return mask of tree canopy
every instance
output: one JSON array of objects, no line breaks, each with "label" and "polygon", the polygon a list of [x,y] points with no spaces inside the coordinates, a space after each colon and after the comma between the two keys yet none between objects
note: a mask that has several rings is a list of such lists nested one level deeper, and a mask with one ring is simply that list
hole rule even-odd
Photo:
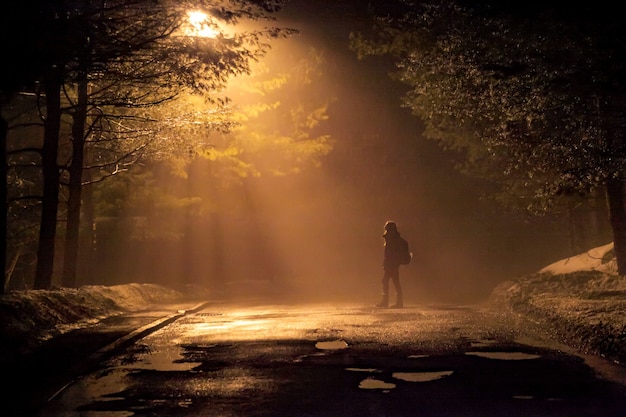
[{"label": "tree canopy", "polygon": [[[251,63],[261,58],[269,48],[269,41],[294,32],[289,29],[261,25],[260,21],[269,21],[282,4],[279,0],[222,0],[173,1],[117,0],[98,2],[88,0],[66,1],[49,1],[29,0],[7,9],[2,18],[2,51],[8,65],[4,66],[0,91],[4,110],[17,91],[32,92],[39,103],[44,140],[39,154],[43,180],[41,202],[41,218],[35,287],[42,288],[50,287],[59,201],[59,186],[66,180],[70,187],[68,202],[68,225],[79,220],[81,178],[86,165],[100,172],[100,179],[119,172],[122,163],[132,161],[145,152],[145,143],[156,129],[149,125],[156,120],[147,114],[146,109],[172,100],[182,92],[196,92],[209,100],[232,76],[249,72]],[[253,23],[250,29],[204,36],[189,31],[190,12],[204,12],[206,17],[199,24],[206,26],[231,25],[242,22]],[[86,146],[91,145],[96,161],[83,158]],[[72,116],[71,129],[63,131],[65,115]],[[64,153],[63,144],[69,144],[71,149]],[[75,225],[67,230],[77,235]],[[69,173],[69,179],[64,177],[63,172]]]},{"label": "tree canopy", "polygon": [[[541,5],[522,5],[516,2],[503,4],[497,2],[435,1],[421,2],[405,1],[391,13],[381,16],[374,36],[353,35],[353,47],[362,57],[374,54],[391,55],[395,60],[398,69],[393,75],[409,86],[403,103],[425,122],[427,136],[437,141],[444,147],[458,150],[466,156],[461,168],[464,172],[488,178],[501,186],[501,191],[534,213],[540,213],[553,208],[563,197],[584,195],[599,189],[610,189],[616,181],[622,188],[626,156],[624,113],[626,85],[626,31],[615,10],[595,8],[588,5],[556,5],[549,2]],[[616,241],[623,238],[613,212],[612,218]]]},{"label": "tree canopy", "polygon": [[468,159],[463,168],[468,172],[497,179],[509,186],[522,184],[526,187],[525,198],[536,197],[541,209],[554,195],[585,191],[604,184],[604,180],[620,171],[619,157],[623,151],[611,137],[610,129],[620,127],[613,122],[623,84],[624,68],[616,58],[624,53],[624,32],[618,22],[570,12],[563,14],[561,10],[540,8],[512,14],[510,8],[504,10],[485,6],[471,8],[455,2],[429,2],[409,8],[401,18],[381,20],[377,38],[369,40],[356,36],[354,44],[361,54],[392,54],[397,58],[398,70],[394,75],[409,86],[404,103],[426,123],[426,134],[446,147],[464,151]]}]

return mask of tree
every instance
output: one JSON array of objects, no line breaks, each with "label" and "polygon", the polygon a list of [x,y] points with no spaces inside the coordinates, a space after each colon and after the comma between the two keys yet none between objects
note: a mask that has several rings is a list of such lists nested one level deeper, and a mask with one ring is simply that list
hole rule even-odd
[{"label": "tree", "polygon": [[0,267],[4,278],[0,282],[0,294],[4,294],[6,285],[6,275],[7,255],[7,219],[8,215],[7,196],[8,194],[6,178],[8,177],[7,157],[6,153],[8,124],[4,118],[0,117],[0,150],[1,148],[0,156],[2,159],[0,162],[0,177],[5,179],[0,185],[0,194],[1,198],[0,203],[0,218],[5,220],[0,223],[0,241],[5,243],[0,244]]},{"label": "tree", "polygon": [[[24,87],[33,88],[36,81],[41,80],[49,69],[55,49],[45,47],[43,42],[46,30],[50,25],[45,1],[34,0],[29,2],[21,2],[3,10],[0,19],[0,49],[2,53],[4,62],[12,64],[3,66],[0,81],[0,108],[4,109],[9,101]],[[0,199],[2,206],[0,213],[0,236],[2,240],[0,244],[0,266],[2,270],[2,279],[0,289],[0,293],[4,293],[6,285],[7,223],[7,203],[8,193],[7,182],[8,172],[6,168],[7,160],[7,137],[8,125],[4,112],[0,112],[0,133],[2,140],[0,144],[0,160],[3,167],[0,171],[2,184],[0,188]],[[14,35],[20,32],[20,36]]]},{"label": "tree", "polygon": [[[154,260],[154,250],[150,251],[149,265],[143,264],[136,251],[131,257],[143,272],[156,265],[160,265],[152,279],[168,267],[181,276],[181,283],[197,283],[211,276],[227,279],[222,253],[223,243],[220,238],[219,218],[235,213],[248,219],[247,242],[251,245],[263,240],[256,233],[262,233],[255,227],[256,211],[249,207],[246,191],[249,181],[260,181],[269,177],[294,175],[319,165],[320,159],[330,151],[333,144],[321,125],[327,119],[326,108],[331,99],[320,90],[319,83],[324,77],[326,63],[323,56],[315,51],[288,54],[278,48],[278,52],[254,64],[250,74],[235,77],[223,93],[225,106],[218,106],[205,102],[199,95],[185,95],[151,110],[151,115],[161,121],[156,136],[158,141],[148,148],[143,165],[131,167],[131,174],[117,180],[98,184],[98,216],[102,221],[99,227],[112,229],[106,219],[116,219],[114,223],[129,225],[117,241],[119,246],[143,252],[142,248],[172,248]],[[115,263],[116,249],[109,248],[105,258]],[[254,255],[262,257],[265,249],[259,246]],[[242,254],[241,260],[250,255]]]},{"label": "tree", "polygon": [[354,47],[363,56],[370,54],[388,54],[394,56],[398,65],[397,77],[409,86],[404,103],[425,122],[427,135],[445,147],[459,150],[467,157],[462,168],[465,172],[489,178],[522,202],[533,213],[545,212],[567,197],[593,194],[598,188],[603,188],[607,196],[619,274],[626,274],[626,213],[623,202],[626,153],[624,114],[626,32],[613,10],[581,5],[566,8],[553,5],[522,6],[515,3],[429,1],[405,8],[394,16],[382,19],[376,37],[353,36]]},{"label": "tree", "polygon": [[300,55],[290,56],[280,55],[281,63],[258,63],[253,74],[243,77],[232,84],[227,92],[233,99],[233,118],[236,123],[229,131],[214,134],[212,138],[222,144],[219,148],[226,155],[236,156],[240,178],[264,175],[286,175],[298,173],[307,168],[319,166],[320,158],[330,152],[333,142],[329,135],[319,128],[328,118],[327,108],[334,99],[328,96],[324,89],[316,88],[324,77],[327,62],[323,54],[312,49],[304,52]]},{"label": "tree", "polygon": [[[232,35],[200,36],[202,25],[209,25],[219,20],[232,25],[242,18],[254,20],[267,17],[263,10],[272,11],[281,3],[270,1],[258,5],[253,2],[233,2],[228,13],[212,11],[212,18],[206,17],[204,21],[188,23],[189,10],[176,3],[166,9],[167,15],[150,21],[147,25],[152,30],[146,31],[145,16],[140,8],[141,16],[129,15],[125,7],[119,20],[125,22],[137,20],[145,22],[142,28],[143,42],[153,45],[141,48],[124,59],[120,59],[115,47],[111,53],[111,42],[94,45],[97,34],[85,33],[85,37],[94,53],[86,54],[86,62],[79,63],[82,68],[88,68],[89,80],[99,86],[106,85],[107,89],[102,89],[104,98],[94,93],[91,98],[93,105],[102,110],[107,107],[139,108],[142,113],[149,109],[173,99],[182,91],[189,91],[205,95],[213,94],[226,83],[229,77],[249,71],[250,62],[263,56],[269,45],[263,42],[264,38],[270,39],[287,35],[291,31],[274,28],[255,30],[242,33],[236,30]],[[75,281],[79,223],[82,165],[85,140],[78,137],[84,130],[85,116],[86,87],[79,77],[76,90],[85,94],[85,100],[81,101],[79,93],[74,119],[73,152],[69,178],[70,190],[68,205],[67,240],[65,256],[64,281],[65,285],[72,285]],[[149,138],[154,130],[148,126],[155,123],[154,117],[127,111],[121,116],[144,122],[142,137]],[[215,7],[214,2],[190,2],[197,7]],[[98,11],[98,19],[111,18],[110,14]],[[128,155],[135,155],[138,147],[123,157],[128,162]],[[157,91],[145,89],[151,84],[159,87]],[[108,118],[120,119],[118,114],[109,113]],[[132,42],[137,42],[137,34],[133,32]],[[104,74],[100,70],[103,66],[108,68]],[[118,58],[106,61],[112,55]],[[116,160],[116,171],[120,161]]]}]

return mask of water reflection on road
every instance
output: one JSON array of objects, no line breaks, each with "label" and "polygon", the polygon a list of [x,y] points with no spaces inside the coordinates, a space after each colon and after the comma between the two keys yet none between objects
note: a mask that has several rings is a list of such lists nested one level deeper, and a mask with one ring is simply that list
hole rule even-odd
[{"label": "water reflection on road", "polygon": [[244,305],[217,305],[197,314],[187,316],[144,338],[141,342],[107,362],[100,371],[82,379],[62,394],[45,417],[157,415],[183,417],[193,415],[220,416],[282,416],[286,415],[403,416],[418,410],[424,415],[484,416],[500,415],[521,406],[526,407],[518,415],[560,417],[594,409],[594,417],[620,416],[615,410],[626,410],[626,390],[595,378],[583,362],[549,349],[516,343],[515,338],[520,331],[510,322],[489,312],[471,308],[441,310],[415,306],[401,310],[383,310],[367,307],[323,305],[297,306]]}]

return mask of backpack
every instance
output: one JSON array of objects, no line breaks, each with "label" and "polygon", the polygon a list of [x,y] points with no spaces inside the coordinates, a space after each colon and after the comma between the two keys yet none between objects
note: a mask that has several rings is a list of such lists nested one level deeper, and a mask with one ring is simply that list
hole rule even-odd
[{"label": "backpack", "polygon": [[408,242],[404,238],[400,238],[401,246],[401,252],[399,261],[401,265],[408,265],[410,262],[412,258],[412,253],[410,252]]}]

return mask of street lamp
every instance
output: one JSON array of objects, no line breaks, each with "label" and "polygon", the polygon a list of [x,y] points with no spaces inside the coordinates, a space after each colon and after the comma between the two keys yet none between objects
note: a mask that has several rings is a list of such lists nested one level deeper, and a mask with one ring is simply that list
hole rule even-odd
[{"label": "street lamp", "polygon": [[189,26],[185,28],[186,36],[193,36],[211,38],[217,38],[221,33],[219,26],[215,20],[205,13],[200,11],[190,11],[187,13]]}]

